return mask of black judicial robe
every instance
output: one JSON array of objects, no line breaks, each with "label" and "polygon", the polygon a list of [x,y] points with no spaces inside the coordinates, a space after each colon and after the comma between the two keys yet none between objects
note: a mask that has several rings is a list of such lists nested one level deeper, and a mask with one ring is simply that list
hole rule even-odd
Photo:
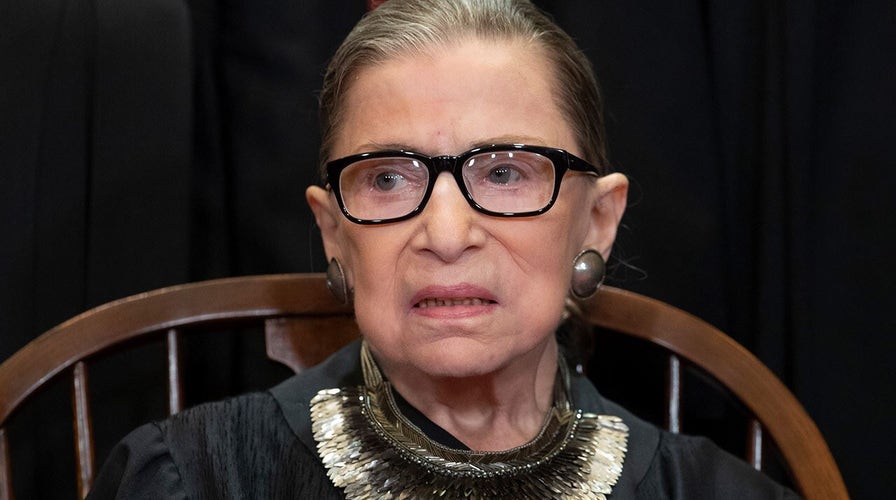
[{"label": "black judicial robe", "polygon": [[[317,367],[293,377],[267,392],[250,394],[189,409],[165,421],[141,426],[116,446],[97,477],[90,498],[164,498],[221,499],[225,498],[308,499],[344,498],[341,490],[332,485],[318,456],[311,431],[309,401],[320,389],[361,385],[363,381],[359,361],[359,342],[354,342]],[[794,494],[704,438],[671,434],[639,419],[623,408],[603,398],[584,376],[572,376],[571,393],[573,405],[591,413],[615,415],[623,419],[630,429],[627,453],[622,474],[610,497],[614,499],[770,499],[797,498]],[[424,429],[436,427],[417,411],[407,415]]]}]

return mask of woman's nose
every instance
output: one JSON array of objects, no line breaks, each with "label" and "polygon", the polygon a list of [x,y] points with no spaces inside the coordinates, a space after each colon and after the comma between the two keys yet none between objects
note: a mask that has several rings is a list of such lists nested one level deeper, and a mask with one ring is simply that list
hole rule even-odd
[{"label": "woman's nose", "polygon": [[420,247],[437,255],[446,262],[452,262],[462,257],[465,252],[482,245],[484,241],[484,232],[476,221],[482,216],[469,205],[455,179],[449,172],[442,172],[438,176],[426,206],[420,215],[423,226],[418,242]]}]

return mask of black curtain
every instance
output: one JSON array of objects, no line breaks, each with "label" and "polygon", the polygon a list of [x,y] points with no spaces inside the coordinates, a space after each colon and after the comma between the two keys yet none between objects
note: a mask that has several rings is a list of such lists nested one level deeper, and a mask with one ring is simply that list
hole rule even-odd
[{"label": "black curtain", "polygon": [[[893,227],[896,147],[896,4],[888,0],[844,2],[780,1],[676,3],[538,0],[578,41],[595,65],[606,99],[611,158],[616,168],[632,177],[631,201],[615,253],[614,284],[669,301],[719,326],[758,355],[792,388],[824,433],[855,498],[883,498],[896,486],[890,476],[896,443],[888,429],[896,404],[888,360],[894,352],[894,282],[885,259],[896,249]],[[0,9],[0,259],[0,360],[63,319],[108,300],[169,284],[235,274],[322,270],[322,255],[302,192],[316,178],[317,146],[316,93],[325,60],[364,10],[363,0],[265,1],[158,0],[85,2],[1,0]],[[265,374],[239,357],[248,347],[237,336],[196,359],[199,384],[223,393],[263,386],[283,373]],[[13,448],[27,462],[49,468],[62,452],[42,452],[42,443],[69,439],[42,426],[57,409],[42,406],[21,418],[26,437]],[[26,474],[16,486],[20,498],[49,497],[62,488],[46,474]],[[121,420],[97,418],[110,432],[98,445],[98,453],[146,416],[135,413]],[[113,385],[107,403],[134,391],[132,384]]]}]

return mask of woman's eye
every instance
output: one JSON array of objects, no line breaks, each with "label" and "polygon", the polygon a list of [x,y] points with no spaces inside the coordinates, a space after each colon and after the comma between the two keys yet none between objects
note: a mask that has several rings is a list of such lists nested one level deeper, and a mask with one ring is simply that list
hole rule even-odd
[{"label": "woman's eye", "polygon": [[376,175],[374,179],[374,185],[377,190],[384,191],[390,191],[401,187],[405,182],[404,176],[396,172],[383,172]]},{"label": "woman's eye", "polygon": [[487,176],[488,181],[494,184],[506,185],[519,181],[522,177],[519,171],[514,167],[506,165],[502,165],[490,169]]}]

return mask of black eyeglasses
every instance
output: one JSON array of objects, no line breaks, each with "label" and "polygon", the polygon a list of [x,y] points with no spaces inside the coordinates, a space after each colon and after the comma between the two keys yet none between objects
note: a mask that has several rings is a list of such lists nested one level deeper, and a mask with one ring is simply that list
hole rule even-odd
[{"label": "black eyeglasses", "polygon": [[432,157],[408,151],[383,151],[358,154],[327,162],[327,179],[346,218],[357,224],[378,224],[400,221],[413,217],[423,210],[431,194],[437,178],[441,172],[451,172],[469,204],[476,210],[490,216],[507,217],[519,217],[539,215],[549,210],[556,200],[564,173],[569,170],[598,174],[597,168],[580,158],[561,149],[513,144],[475,148],[456,156],[440,156]]}]

